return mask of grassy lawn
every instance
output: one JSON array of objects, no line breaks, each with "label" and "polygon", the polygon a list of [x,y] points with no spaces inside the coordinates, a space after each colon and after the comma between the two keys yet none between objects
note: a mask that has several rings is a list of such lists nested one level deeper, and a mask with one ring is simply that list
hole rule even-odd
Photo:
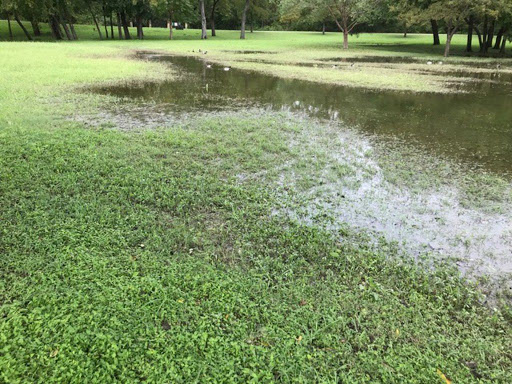
[{"label": "grassy lawn", "polygon": [[[196,41],[196,31],[184,31],[175,42],[165,41],[163,30],[148,30],[144,42],[0,43],[0,251],[0,382],[10,382],[319,382],[347,382],[446,383],[445,376],[457,383],[507,383],[512,381],[511,316],[507,309],[492,310],[480,304],[477,291],[446,266],[429,272],[411,263],[393,261],[393,249],[384,243],[376,249],[349,232],[333,234],[272,215],[276,196],[257,181],[240,182],[238,176],[271,167],[289,154],[285,137],[307,129],[307,122],[289,120],[275,113],[262,116],[241,113],[191,118],[167,130],[123,132],[108,128],[89,128],[66,118],[73,112],[95,113],[102,104],[120,102],[114,98],[76,91],[84,85],[124,81],[152,81],[174,76],[171,70],[160,65],[130,59],[132,49],[165,49],[179,53],[208,48],[220,61],[223,49],[277,50],[280,57],[300,46],[298,53],[312,50],[313,59],[341,54],[339,34],[322,35],[307,33],[254,33],[247,42],[237,41],[235,32],[221,32],[218,40]],[[396,35],[361,36],[351,54],[406,54]],[[410,55],[434,55],[425,35],[407,38]],[[396,48],[373,47],[376,41]],[[0,24],[0,36],[5,37],[5,24]],[[162,40],[148,40],[155,32]]]}]

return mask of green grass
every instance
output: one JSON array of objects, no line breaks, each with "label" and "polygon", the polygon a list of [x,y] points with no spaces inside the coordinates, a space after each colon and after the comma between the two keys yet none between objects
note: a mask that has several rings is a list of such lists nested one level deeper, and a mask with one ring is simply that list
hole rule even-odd
[{"label": "green grass", "polygon": [[[246,114],[192,118],[167,130],[124,132],[103,128],[89,128],[65,118],[74,111],[93,113],[103,104],[118,102],[113,98],[73,91],[86,84],[162,78],[173,74],[160,65],[130,60],[126,48],[167,47],[174,43],[152,42],[113,43],[88,41],[77,43],[1,43],[0,112],[0,381],[7,382],[386,382],[442,383],[438,370],[457,383],[506,383],[512,381],[511,318],[506,309],[493,311],[479,304],[477,291],[446,266],[429,272],[411,263],[393,261],[394,250],[385,243],[376,248],[344,230],[335,236],[315,227],[307,227],[272,214],[277,198],[258,181],[239,182],[240,173],[254,174],[281,162],[288,154],[287,137],[308,128],[306,123],[271,114],[265,117]],[[230,31],[217,45],[243,46],[239,41],[229,42]]]}]

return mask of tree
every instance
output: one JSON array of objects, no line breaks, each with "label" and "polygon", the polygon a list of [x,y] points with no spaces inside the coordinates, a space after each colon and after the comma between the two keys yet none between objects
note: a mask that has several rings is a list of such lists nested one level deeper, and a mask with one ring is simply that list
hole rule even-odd
[{"label": "tree", "polygon": [[150,7],[149,0],[132,0],[132,12],[135,17],[135,21],[137,32],[137,39],[144,39],[143,22],[146,18],[147,19],[150,14]]},{"label": "tree", "polygon": [[377,5],[381,3],[377,0],[282,0],[280,7],[282,21],[292,21],[301,18],[308,17],[324,24],[327,19],[332,19],[343,34],[343,48],[348,50],[348,39],[349,35],[354,29],[358,25],[362,23],[370,23],[378,14],[379,10]]},{"label": "tree", "polygon": [[191,0],[151,0],[150,4],[153,8],[153,10],[157,16],[163,17],[167,22],[169,30],[169,37],[172,41],[173,37],[173,23],[178,20],[183,21],[190,20],[194,18],[194,8],[193,4]]},{"label": "tree", "polygon": [[371,12],[375,10],[373,2],[370,0],[314,0],[319,7],[324,7],[326,6],[331,16],[340,30],[343,34],[343,48],[348,50],[348,36],[359,23],[370,21],[371,17],[370,18]]},{"label": "tree", "polygon": [[496,28],[500,26],[496,41],[497,43],[496,49],[500,48],[502,38],[507,28],[506,24],[510,14],[511,0],[481,0],[474,3],[470,17],[472,21],[477,20],[477,25],[473,26],[479,37],[480,49],[481,54],[487,54],[488,50],[492,47]]},{"label": "tree", "polygon": [[281,0],[279,4],[280,10],[280,22],[291,26],[293,24],[297,26],[305,26],[309,27],[321,25],[322,33],[325,34],[325,25],[328,20],[331,20],[331,15],[327,6],[314,6],[317,5],[307,0]]},{"label": "tree", "polygon": [[445,47],[444,56],[448,57],[450,53],[451,42],[454,35],[465,22],[467,18],[471,13],[472,4],[473,4],[472,0],[440,0],[431,4],[427,12],[431,19],[439,20],[443,20],[446,26],[447,41]]},{"label": "tree", "polygon": [[216,31],[215,20],[217,8],[220,2],[220,0],[211,0],[209,10],[210,8],[210,22],[211,32],[211,36],[214,37],[216,36]]},{"label": "tree", "polygon": [[28,40],[34,40],[22,22],[20,16],[20,14],[24,9],[27,5],[24,1],[14,0],[3,0],[1,6],[1,7],[7,15],[9,23],[9,33],[12,40],[12,31],[10,21],[11,14],[18,25],[19,25]]},{"label": "tree", "polygon": [[207,39],[207,25],[205,9],[205,0],[199,0],[199,4],[201,19],[201,39]]},{"label": "tree", "polygon": [[98,5],[96,1],[95,1],[90,0],[86,1],[87,8],[89,11],[93,21],[96,27],[100,40],[104,39],[103,38],[102,32],[100,27],[99,24],[94,7],[97,5]]},{"label": "tree", "polygon": [[407,37],[407,33],[411,26],[420,24],[424,23],[424,19],[422,16],[422,11],[416,2],[408,0],[402,0],[394,1],[394,0],[389,2],[389,7],[391,12],[398,20],[403,27],[404,37]]},{"label": "tree", "polygon": [[283,0],[252,0],[251,3],[248,14],[248,21],[250,24],[250,30],[252,34],[254,27],[256,23],[260,25],[271,24],[279,20],[279,3]]},{"label": "tree", "polygon": [[240,39],[245,39],[246,37],[246,27],[247,13],[249,9],[250,5],[250,0],[245,0],[244,8],[243,10],[241,22],[241,28]]},{"label": "tree", "polygon": [[395,2],[394,0],[389,0],[390,6],[393,6],[396,2],[405,13],[409,12],[413,9],[417,9],[416,20],[418,24],[430,23],[433,39],[433,45],[435,46],[440,45],[439,27],[438,20],[432,17],[432,15],[427,11],[432,4],[440,0],[400,0]]}]

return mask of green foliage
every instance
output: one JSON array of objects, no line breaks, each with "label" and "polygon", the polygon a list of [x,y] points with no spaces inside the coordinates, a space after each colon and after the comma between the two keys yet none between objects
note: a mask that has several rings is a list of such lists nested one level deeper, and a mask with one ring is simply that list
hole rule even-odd
[{"label": "green foliage", "polygon": [[194,19],[194,2],[185,0],[150,0],[150,3],[154,10],[155,14],[166,19],[171,19],[174,21],[179,20],[184,22],[189,21]]}]

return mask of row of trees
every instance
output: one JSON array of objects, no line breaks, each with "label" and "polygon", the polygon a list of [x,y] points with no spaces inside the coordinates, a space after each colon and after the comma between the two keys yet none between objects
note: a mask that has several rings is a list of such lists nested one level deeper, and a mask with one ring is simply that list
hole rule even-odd
[{"label": "row of trees", "polygon": [[[155,20],[157,24],[166,24],[169,29],[169,38],[173,38],[173,26],[176,21],[200,25],[202,30],[201,39],[207,39],[207,28],[211,27],[211,36],[216,36],[216,19],[221,17],[229,27],[241,26],[241,38],[244,39],[248,17],[251,18],[251,32],[253,28],[253,20],[272,20],[272,15],[276,15],[277,6],[274,0],[0,0],[0,14],[7,19],[11,36],[12,32],[11,22],[16,22],[22,29],[29,40],[41,35],[40,23],[47,23],[55,39],[59,40],[63,39],[74,40],[78,38],[74,26],[79,21],[86,21],[94,23],[100,39],[108,38],[133,39],[129,27],[136,26],[137,38],[144,39],[144,26],[151,26]],[[27,29],[22,20],[29,21],[32,25],[32,32]]]},{"label": "row of trees", "polygon": [[283,21],[290,22],[307,19],[325,24],[332,19],[343,34],[343,46],[347,50],[349,42],[349,36],[357,26],[363,25],[367,28],[376,23],[381,23],[385,20],[396,20],[403,30],[406,38],[408,30],[414,27],[422,29],[429,27],[433,35],[434,45],[440,45],[439,31],[442,26],[446,34],[445,56],[449,56],[452,39],[455,33],[466,31],[468,36],[466,51],[472,52],[473,35],[477,34],[481,53],[487,54],[490,48],[494,48],[504,52],[512,27],[512,0],[280,0],[280,9]]},{"label": "row of trees", "polygon": [[[101,39],[107,38],[132,39],[129,26],[135,26],[137,38],[144,39],[144,26],[167,23],[171,40],[173,35],[173,25],[175,21],[186,22],[201,28],[201,39],[208,38],[207,28],[211,28],[211,36],[216,36],[216,24],[219,19],[224,27],[241,29],[240,37],[244,40],[248,21],[252,30],[253,22],[293,29],[300,25],[321,26],[324,33],[327,26],[333,26],[343,33],[343,45],[346,50],[349,45],[349,37],[357,28],[368,30],[373,25],[389,24],[403,29],[405,38],[412,28],[423,30],[427,27],[432,30],[434,45],[440,45],[439,30],[446,32],[445,56],[449,55],[451,42],[455,33],[467,31],[467,51],[471,51],[474,35],[478,38],[481,54],[487,54],[492,47],[503,52],[512,29],[512,0],[0,0],[0,11],[12,26],[10,21],[18,23],[29,40],[41,34],[39,23],[48,23],[55,39],[65,39],[74,40],[78,38],[74,26],[77,22],[93,22]],[[22,20],[30,21],[33,31],[27,29]]]},{"label": "row of trees", "polygon": [[447,40],[445,48],[445,56],[449,56],[451,41],[456,32],[467,31],[467,41],[466,52],[473,52],[473,36],[477,34],[481,54],[486,54],[492,48],[505,52],[506,43],[509,39],[512,26],[512,0],[398,0],[391,8],[403,24],[405,31],[409,25],[431,23],[434,39],[434,45],[439,45],[439,23],[443,23],[447,36]]}]

